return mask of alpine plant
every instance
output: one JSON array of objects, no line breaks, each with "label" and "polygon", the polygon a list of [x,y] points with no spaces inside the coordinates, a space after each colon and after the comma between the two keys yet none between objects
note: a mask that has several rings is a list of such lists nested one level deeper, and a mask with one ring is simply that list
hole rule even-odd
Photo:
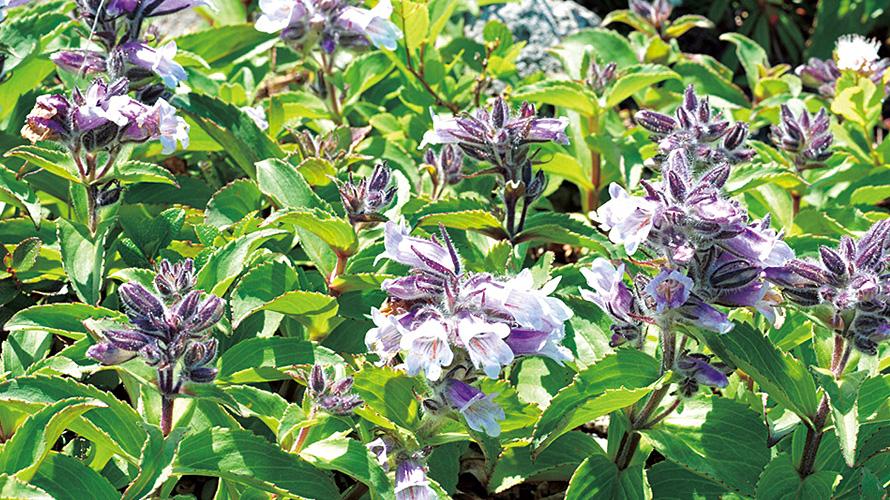
[{"label": "alpine plant", "polygon": [[643,109],[635,116],[638,123],[653,133],[652,139],[658,143],[658,159],[662,180],[658,182],[642,181],[643,193],[634,197],[617,184],[609,186],[610,199],[593,216],[614,243],[623,244],[628,258],[644,252],[646,258],[636,263],[653,269],[655,274],[638,273],[625,282],[626,268],[599,257],[589,269],[582,269],[591,290],[582,290],[582,296],[596,304],[613,319],[611,346],[627,345],[642,349],[648,325],[655,325],[661,330],[664,368],[683,376],[678,392],[688,398],[702,385],[726,387],[726,366],[701,353],[676,352],[675,333],[678,324],[723,334],[734,328],[724,308],[750,308],[758,311],[772,322],[776,320],[776,308],[781,298],[764,279],[764,268],[782,265],[795,256],[780,233],[770,228],[770,217],[751,222],[745,208],[725,195],[723,187],[730,175],[733,164],[749,159],[754,153],[744,145],[749,125],[741,122],[730,124],[711,108],[707,98],[698,98],[690,85],[674,117]]},{"label": "alpine plant", "polygon": [[550,296],[559,280],[550,281],[538,289],[529,269],[509,278],[465,271],[447,233],[441,228],[441,238],[426,239],[409,236],[406,228],[389,221],[385,227],[385,252],[378,257],[390,259],[412,267],[411,275],[384,281],[381,288],[390,296],[381,308],[371,310],[376,327],[367,332],[366,341],[368,349],[379,356],[382,363],[393,364],[400,357],[408,376],[423,375],[429,387],[423,406],[431,416],[444,415],[456,410],[471,429],[496,437],[500,432],[498,421],[505,418],[504,412],[493,399],[498,394],[485,394],[472,384],[482,375],[497,379],[503,367],[523,355],[544,355],[561,364],[572,359],[571,353],[559,344],[565,334],[565,323],[574,313],[560,300]]}]

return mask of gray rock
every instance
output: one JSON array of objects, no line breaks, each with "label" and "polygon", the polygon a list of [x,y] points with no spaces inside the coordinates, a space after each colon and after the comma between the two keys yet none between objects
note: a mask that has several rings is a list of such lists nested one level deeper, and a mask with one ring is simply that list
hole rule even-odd
[{"label": "gray rock", "polygon": [[515,40],[527,42],[516,62],[518,75],[524,77],[539,71],[547,73],[562,72],[561,64],[545,50],[558,45],[561,39],[584,28],[599,26],[601,21],[600,17],[574,2],[566,0],[522,0],[518,3],[496,4],[482,8],[479,17],[468,21],[466,25],[466,36],[482,42],[484,25],[490,20],[495,19],[500,21],[510,28]]}]

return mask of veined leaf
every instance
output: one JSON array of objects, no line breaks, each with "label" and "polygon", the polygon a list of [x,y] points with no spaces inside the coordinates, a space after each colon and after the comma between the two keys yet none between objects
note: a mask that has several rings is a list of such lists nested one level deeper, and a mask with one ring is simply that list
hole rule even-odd
[{"label": "veined leaf", "polygon": [[419,403],[412,390],[417,386],[417,382],[403,373],[386,367],[377,367],[367,363],[354,376],[354,389],[365,401],[368,406],[382,416],[406,429],[416,429],[420,423],[419,414]]},{"label": "veined leaf", "polygon": [[277,222],[289,223],[306,230],[317,236],[329,246],[336,254],[348,257],[354,254],[358,248],[358,238],[352,225],[347,221],[336,216],[319,209],[312,210],[293,210],[273,214],[266,222],[267,224]]},{"label": "veined leaf", "polygon": [[137,500],[147,497],[165,481],[171,475],[170,465],[181,440],[188,431],[188,428],[178,428],[171,431],[170,435],[165,438],[159,427],[149,424],[141,425],[147,432],[148,436],[141,454],[140,471],[136,478],[130,483],[121,500]]},{"label": "veined leaf", "polygon": [[351,476],[367,485],[383,499],[396,499],[392,484],[376,459],[362,443],[354,439],[342,437],[333,437],[313,443],[300,452],[300,456],[317,467],[332,470],[336,470]]},{"label": "veined leaf", "polygon": [[593,455],[585,460],[578,468],[572,478],[566,493],[566,500],[643,500],[647,498],[642,466],[637,464],[621,471],[606,455]]},{"label": "veined leaf", "polygon": [[214,251],[197,274],[197,289],[203,289],[213,294],[221,296],[225,294],[229,287],[243,270],[249,256],[264,242],[274,237],[285,234],[285,230],[267,229],[250,233],[231,241]]},{"label": "veined leaf", "polygon": [[440,223],[446,227],[455,229],[472,231],[480,233],[495,239],[505,239],[507,235],[501,224],[490,212],[482,210],[473,210],[467,211],[430,215],[426,216],[421,219],[419,225],[429,227],[429,226],[436,227]]},{"label": "veined leaf", "polygon": [[34,306],[17,312],[3,327],[10,331],[23,331],[38,330],[61,335],[76,340],[84,338],[89,332],[82,321],[90,318],[95,319],[109,318],[121,322],[127,321],[126,316],[119,312],[88,304],[70,303],[59,303]]},{"label": "veined leaf", "polygon": [[218,380],[224,383],[237,384],[290,379],[283,371],[295,365],[330,364],[343,363],[342,358],[325,348],[305,340],[294,338],[272,337],[268,338],[255,338],[242,341],[223,353],[218,362],[219,371]]},{"label": "veined leaf", "polygon": [[51,173],[69,181],[80,183],[80,175],[71,157],[70,153],[57,149],[51,149],[35,146],[24,145],[13,149],[4,154],[5,157],[17,157],[25,160]]},{"label": "veined leaf", "polygon": [[90,500],[119,500],[120,493],[115,489],[107,479],[75,458],[55,452],[49,452],[30,483],[50,493],[55,500],[83,500],[85,492],[89,492]]},{"label": "veined leaf", "polygon": [[254,181],[246,179],[239,179],[228,184],[214,194],[209,202],[205,211],[205,224],[221,229],[227,228],[241,221],[245,216],[262,208],[264,199],[257,185]]},{"label": "veined leaf", "polygon": [[105,263],[104,234],[91,234],[88,228],[82,224],[64,219],[57,220],[63,267],[71,282],[79,298],[85,303],[97,305],[101,297],[101,293],[104,282]]}]

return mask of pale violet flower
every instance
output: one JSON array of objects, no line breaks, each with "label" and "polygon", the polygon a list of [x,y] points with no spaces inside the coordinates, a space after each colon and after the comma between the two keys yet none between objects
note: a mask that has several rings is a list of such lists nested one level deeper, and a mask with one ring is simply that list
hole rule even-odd
[{"label": "pale violet flower", "polygon": [[439,497],[430,486],[423,465],[415,458],[412,457],[397,464],[395,478],[395,487],[394,491],[396,500],[435,500]]},{"label": "pale violet flower", "polygon": [[391,51],[396,50],[397,42],[403,35],[396,25],[389,20],[393,10],[391,0],[382,0],[369,11],[351,6],[344,7],[340,14],[338,21],[345,28],[366,35],[375,46],[385,48]]},{"label": "pale violet flower", "polygon": [[255,106],[257,107],[246,106],[238,108],[243,112],[248,115],[261,130],[265,131],[269,128],[269,124],[266,118],[266,114],[264,108],[260,105]]},{"label": "pale violet flower", "polygon": [[609,237],[612,242],[624,245],[626,253],[630,256],[634,254],[642,243],[646,241],[653,226],[654,220],[662,207],[658,203],[643,197],[631,197],[618,183],[612,183],[609,188],[611,199],[605,203],[598,209],[593,218],[605,230],[609,231]]},{"label": "pale violet flower", "polygon": [[162,154],[169,154],[176,150],[177,140],[181,143],[183,149],[187,148],[189,144],[189,126],[182,117],[176,116],[176,109],[163,99],[159,99],[152,109],[158,118],[159,128],[159,138],[163,146]]},{"label": "pale violet flower", "polygon": [[646,292],[655,299],[656,305],[656,313],[662,313],[667,309],[674,309],[681,306],[686,302],[690,295],[694,286],[693,280],[676,270],[664,269],[653,278],[645,288]]},{"label": "pale violet flower", "polygon": [[299,19],[307,15],[309,11],[302,0],[259,0],[259,7],[262,14],[258,19],[254,27],[259,31],[267,33],[276,33],[282,30]]},{"label": "pale violet flower", "polygon": [[605,312],[618,319],[625,321],[632,320],[628,315],[632,308],[633,297],[630,291],[623,281],[623,277],[625,273],[625,264],[620,264],[616,270],[609,260],[602,258],[596,258],[590,268],[581,268],[581,272],[592,290],[580,289],[581,297],[596,304]]},{"label": "pale violet flower", "polygon": [[508,365],[514,361],[514,354],[508,345],[502,340],[511,334],[511,328],[505,323],[490,323],[480,318],[464,313],[457,323],[459,336],[476,368],[481,368],[491,378],[497,378],[503,366]]},{"label": "pale violet flower", "polygon": [[177,50],[176,42],[172,40],[157,49],[140,42],[130,42],[122,45],[120,49],[129,63],[149,70],[161,77],[166,87],[175,88],[182,81],[187,80],[187,75],[183,67],[174,60]]},{"label": "pale violet flower", "polygon": [[451,404],[463,415],[471,429],[484,433],[492,437],[497,437],[501,431],[498,421],[505,419],[505,411],[493,400],[499,393],[487,395],[479,389],[457,380],[449,380],[445,394]]},{"label": "pale violet flower", "polygon": [[413,330],[404,332],[401,338],[400,345],[403,350],[407,351],[405,362],[409,376],[414,376],[422,370],[428,379],[434,381],[440,379],[442,372],[442,367],[450,364],[454,356],[449,344],[448,332],[441,322],[435,319],[430,319],[417,326]]},{"label": "pale violet flower", "polygon": [[874,39],[868,39],[860,35],[851,34],[840,37],[836,43],[835,50],[838,68],[842,70],[865,71],[870,71],[873,63],[879,59],[878,51],[881,43]]}]

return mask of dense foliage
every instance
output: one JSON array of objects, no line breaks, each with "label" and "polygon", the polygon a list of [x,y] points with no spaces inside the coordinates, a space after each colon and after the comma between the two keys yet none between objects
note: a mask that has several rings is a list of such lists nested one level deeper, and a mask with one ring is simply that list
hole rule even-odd
[{"label": "dense foliage", "polygon": [[[807,59],[798,19],[774,2],[714,2],[712,17],[731,4],[746,13],[739,32],[718,33],[707,16],[675,13],[671,2],[635,0],[549,49],[564,72],[518,75],[516,62],[526,48],[500,20],[488,21],[479,40],[464,35],[464,27],[493,2],[305,0],[112,0],[0,0],[0,228],[4,267],[0,272],[0,499],[342,499],[529,498],[604,499],[882,499],[890,492],[890,144],[883,104],[890,87],[890,63],[880,42],[853,33],[889,24],[865,14],[858,23],[833,18],[832,2],[821,1]],[[190,33],[168,37],[158,25],[196,11],[203,20]],[[718,34],[729,55],[688,51],[697,33]],[[758,7],[779,12],[764,33]]]}]

